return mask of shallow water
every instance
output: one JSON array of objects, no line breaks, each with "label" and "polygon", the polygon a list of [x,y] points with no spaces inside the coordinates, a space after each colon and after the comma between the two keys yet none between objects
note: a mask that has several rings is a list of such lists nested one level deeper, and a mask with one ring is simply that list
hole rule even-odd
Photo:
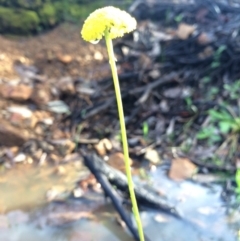
[{"label": "shallow water", "polygon": [[[54,187],[58,190],[63,200],[65,198],[63,194],[67,195],[74,189],[75,183],[86,171],[80,163],[76,164],[72,164],[64,165],[65,173],[59,173],[59,169],[55,167],[34,167],[30,165],[20,165],[4,173],[0,174],[0,206],[2,215],[0,215],[0,240],[7,241],[36,241],[40,240],[51,241],[90,241],[94,240],[103,241],[108,240],[115,241],[122,240],[129,241],[133,240],[129,234],[117,223],[116,219],[117,215],[110,203],[106,202],[101,193],[87,193],[83,198],[48,203],[46,200],[46,194],[50,189]],[[151,241],[223,241],[232,241],[237,240],[237,232],[239,228],[239,215],[235,216],[234,220],[235,228],[229,222],[230,218],[226,214],[226,205],[221,199],[221,187],[215,184],[209,188],[190,181],[186,181],[177,183],[167,178],[165,173],[160,167],[153,172],[149,172],[150,181],[151,185],[166,196],[170,203],[174,205],[181,214],[184,220],[177,219],[172,216],[160,212],[148,210],[142,211],[141,215],[145,232]]]},{"label": "shallow water", "polygon": [[0,173],[0,212],[5,212],[9,210],[17,209],[22,208],[29,208],[46,203],[48,194],[49,196],[51,191],[57,193],[64,195],[64,193],[68,194],[74,188],[76,180],[80,179],[82,175],[86,174],[86,171],[80,161],[73,163],[61,166],[56,166],[56,167],[48,165],[41,166],[41,167],[30,164],[18,164],[13,167],[14,168],[2,170]]},{"label": "shallow water", "polygon": [[166,177],[165,172],[160,168],[150,174],[151,179],[153,186],[166,196],[170,203],[172,203],[179,212],[183,218],[183,220],[179,220],[175,218],[162,214],[154,212],[149,212],[143,216],[143,220],[147,223],[145,232],[151,234],[151,240],[172,241],[176,240],[181,241],[209,241],[230,241],[237,240],[237,230],[233,230],[228,222],[228,217],[226,214],[227,210],[226,205],[221,199],[221,194],[222,188],[218,185],[213,185],[210,187],[206,187],[190,181],[179,182],[175,182]]}]

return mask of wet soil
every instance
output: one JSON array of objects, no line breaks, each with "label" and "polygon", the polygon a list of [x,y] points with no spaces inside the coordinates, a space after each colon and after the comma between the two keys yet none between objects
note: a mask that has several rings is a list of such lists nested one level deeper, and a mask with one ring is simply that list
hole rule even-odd
[{"label": "wet soil", "polygon": [[96,45],[93,45],[83,41],[80,35],[80,25],[78,26],[66,23],[59,26],[53,30],[37,36],[30,37],[0,36],[0,77],[6,79],[11,79],[19,77],[14,68],[14,63],[20,62],[26,65],[33,65],[38,68],[40,73],[49,77],[50,78],[59,78],[65,76],[81,77],[85,79],[103,78],[104,76],[109,75],[109,69],[107,63],[103,66],[103,62],[106,62],[106,48],[100,44]]}]

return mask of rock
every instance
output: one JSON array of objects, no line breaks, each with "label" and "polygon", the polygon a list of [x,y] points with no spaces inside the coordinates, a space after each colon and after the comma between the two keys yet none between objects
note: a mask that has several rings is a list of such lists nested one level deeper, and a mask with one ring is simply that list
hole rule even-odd
[{"label": "rock", "polygon": [[160,70],[156,69],[154,69],[149,72],[149,76],[154,79],[156,79],[160,77],[161,75]]},{"label": "rock", "polygon": [[31,164],[33,163],[33,159],[29,156],[28,156],[24,153],[20,152],[22,153],[17,154],[13,159],[14,162],[17,163],[23,162],[26,163]]},{"label": "rock", "polygon": [[103,55],[98,51],[97,50],[94,54],[94,59],[99,61],[103,60]]},{"label": "rock", "polygon": [[7,109],[7,110],[10,114],[9,119],[10,123],[14,125],[19,127],[30,128],[34,128],[38,120],[33,114],[33,112],[28,108],[24,106],[13,106],[8,108]]},{"label": "rock", "polygon": [[38,105],[47,104],[51,99],[51,95],[50,86],[49,86],[45,84],[39,84],[37,85],[36,85],[31,95],[31,100]]},{"label": "rock", "polygon": [[58,60],[64,64],[68,64],[72,62],[73,60],[72,56],[68,55],[59,55],[58,58]]},{"label": "rock", "polygon": [[29,99],[33,92],[33,90],[30,86],[19,84],[21,85],[15,85],[17,86],[5,84],[1,84],[0,87],[0,94],[3,98],[10,99],[16,101],[25,101]]},{"label": "rock", "polygon": [[106,155],[107,151],[110,151],[112,148],[113,147],[111,141],[106,138],[103,139],[99,141],[100,142],[95,145],[94,146],[94,147],[98,154],[102,156]]},{"label": "rock", "polygon": [[[108,162],[108,164],[117,169],[123,172],[125,172],[125,166],[124,157],[123,153],[119,152],[118,152],[116,153],[115,153],[111,155],[110,156]],[[130,158],[129,157],[130,163],[131,166],[133,163],[132,159]]]},{"label": "rock", "polygon": [[146,159],[153,164],[160,164],[162,161],[157,151],[153,149],[149,149],[149,147],[146,151],[145,155],[144,156],[145,160]]},{"label": "rock", "polygon": [[83,196],[84,193],[82,189],[80,188],[75,188],[73,191],[73,195],[75,198],[79,198]]},{"label": "rock", "polygon": [[16,162],[24,162],[27,158],[26,154],[22,153],[20,153],[15,157],[14,157],[13,161]]},{"label": "rock", "polygon": [[213,35],[212,35],[208,33],[202,32],[198,37],[197,39],[199,44],[201,45],[205,45],[209,44],[214,41],[214,39]]},{"label": "rock", "polygon": [[62,175],[66,174],[66,169],[62,166],[57,166],[55,172],[57,175]]},{"label": "rock", "polygon": [[74,80],[70,77],[67,77],[60,79],[58,83],[58,87],[61,92],[66,93],[74,94],[75,92],[75,87],[73,81]]},{"label": "rock", "polygon": [[12,147],[10,146],[21,146],[27,141],[28,133],[23,130],[19,131],[19,128],[16,128],[7,123],[3,123],[1,120],[0,127],[0,145]]}]

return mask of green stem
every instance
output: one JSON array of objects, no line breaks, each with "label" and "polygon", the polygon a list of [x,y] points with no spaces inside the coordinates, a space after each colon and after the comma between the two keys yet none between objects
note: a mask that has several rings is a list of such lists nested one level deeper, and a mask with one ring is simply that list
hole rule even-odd
[{"label": "green stem", "polygon": [[140,241],[144,241],[144,235],[141,221],[137,203],[134,190],[134,184],[132,178],[130,163],[129,158],[128,146],[126,130],[124,116],[122,101],[120,88],[119,83],[116,66],[115,59],[112,42],[111,38],[110,38],[108,30],[106,30],[105,33],[105,38],[109,57],[109,61],[112,72],[113,80],[114,84],[117,103],[119,117],[120,123],[121,132],[123,148],[125,165],[127,178],[128,182],[129,191],[133,209],[133,212],[137,225]]}]

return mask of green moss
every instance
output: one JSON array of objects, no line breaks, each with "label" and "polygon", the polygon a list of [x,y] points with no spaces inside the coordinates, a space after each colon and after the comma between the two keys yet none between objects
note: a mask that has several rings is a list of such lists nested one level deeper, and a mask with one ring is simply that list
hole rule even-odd
[{"label": "green moss", "polygon": [[0,0],[0,5],[3,6],[13,8],[22,8],[27,9],[34,10],[41,6],[42,5],[44,0]]},{"label": "green moss", "polygon": [[43,4],[43,1],[41,0],[11,0],[8,2],[12,2],[12,5],[15,6],[22,8],[30,9],[34,9],[33,10],[38,8],[39,7]]},{"label": "green moss", "polygon": [[53,26],[60,21],[60,17],[56,8],[56,6],[50,3],[47,3],[43,5],[43,6],[38,12],[41,22],[44,26]]},{"label": "green moss", "polygon": [[18,10],[9,8],[1,7],[0,8],[0,32],[11,33],[27,34],[32,32],[36,30],[40,22],[38,15],[33,11],[27,10]]},{"label": "green moss", "polygon": [[[28,34],[32,32],[37,32],[40,28],[44,29],[48,29],[56,25],[57,23],[65,21],[71,21],[78,22],[87,18],[90,13],[98,8],[106,6],[107,0],[40,0],[0,0],[0,33],[23,34]],[[119,7],[124,8],[123,6],[129,5],[132,0],[124,0],[115,2],[119,4],[112,4],[116,6],[119,5]]]},{"label": "green moss", "polygon": [[97,1],[99,2],[94,2],[82,5],[76,4],[71,4],[69,7],[69,14],[73,19],[78,20],[82,20],[88,17],[89,14],[98,8],[102,7],[105,5],[101,2],[103,1]]},{"label": "green moss", "polygon": [[[73,4],[69,4],[69,14],[73,19],[78,20],[82,20],[87,18],[91,12],[92,12],[97,9],[108,5],[105,3],[108,1],[104,0],[93,1],[85,0],[77,0],[75,2],[77,3]],[[119,7],[123,9],[128,7],[133,0],[124,0],[119,3],[113,4],[114,6]]]}]

